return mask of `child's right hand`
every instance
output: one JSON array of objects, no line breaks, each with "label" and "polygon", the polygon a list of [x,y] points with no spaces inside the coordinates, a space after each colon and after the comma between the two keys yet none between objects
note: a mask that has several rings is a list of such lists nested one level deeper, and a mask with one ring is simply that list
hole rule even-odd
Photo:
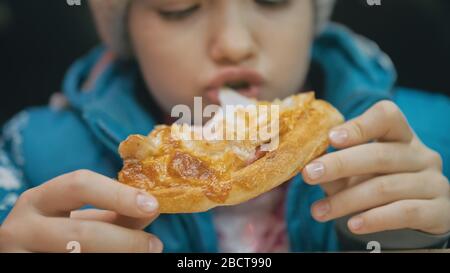
[{"label": "child's right hand", "polygon": [[[75,241],[80,244],[81,252],[161,252],[163,247],[161,241],[156,237],[141,230],[154,220],[158,215],[158,204],[155,198],[134,188],[113,181],[109,178],[93,172],[83,170],[79,170],[56,178],[23,193],[8,216],[0,227],[0,252],[70,252],[67,248],[69,242]],[[94,209],[73,211],[87,205],[91,205],[105,210]]]}]

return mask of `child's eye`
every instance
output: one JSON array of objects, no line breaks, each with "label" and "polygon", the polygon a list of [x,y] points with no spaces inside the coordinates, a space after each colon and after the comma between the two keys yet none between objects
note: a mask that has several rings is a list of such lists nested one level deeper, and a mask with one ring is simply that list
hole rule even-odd
[{"label": "child's eye", "polygon": [[158,10],[159,15],[165,19],[168,20],[180,20],[185,18],[189,16],[199,9],[200,5],[199,4],[195,4],[186,8],[174,10]]},{"label": "child's eye", "polygon": [[271,7],[275,7],[283,5],[288,3],[290,1],[288,0],[255,0],[256,3],[262,6]]}]

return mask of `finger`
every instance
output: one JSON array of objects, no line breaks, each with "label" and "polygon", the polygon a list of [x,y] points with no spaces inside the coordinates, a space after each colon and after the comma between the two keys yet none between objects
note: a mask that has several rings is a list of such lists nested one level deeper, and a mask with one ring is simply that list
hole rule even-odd
[{"label": "finger", "polygon": [[21,240],[20,236],[17,235],[18,231],[15,226],[11,226],[11,224],[9,223],[3,223],[0,227],[0,253],[20,253],[27,252],[25,248],[23,248],[21,244]]},{"label": "finger", "polygon": [[76,242],[80,247],[80,251],[84,253],[99,252],[124,252],[137,253],[162,252],[162,244],[160,240],[153,235],[139,230],[133,230],[102,222],[80,220],[67,218],[45,217],[41,217],[40,225],[35,226],[32,231],[24,235],[31,237],[24,240],[26,243],[25,247],[29,250],[35,252],[68,252],[67,247],[69,242]]},{"label": "finger", "polygon": [[375,176],[371,174],[372,175],[367,175],[355,176],[347,178],[343,178],[320,184],[321,187],[325,192],[327,196],[331,196],[349,187],[351,187],[375,177]]},{"label": "finger", "polygon": [[330,196],[335,194],[345,189],[347,184],[347,179],[340,179],[326,183],[323,183],[320,185],[324,192],[325,192],[326,196]]},{"label": "finger", "polygon": [[113,224],[132,229],[143,229],[146,227],[157,218],[159,214],[150,215],[149,217],[139,218],[132,217],[121,215],[113,211],[93,209],[87,209],[85,210],[72,211],[70,217],[76,219],[84,220],[99,221]]},{"label": "finger", "polygon": [[432,199],[441,195],[443,191],[447,188],[435,179],[432,178],[433,174],[426,172],[416,173],[398,174],[376,177],[335,194],[317,202],[312,207],[312,214],[315,219],[319,221],[327,221],[369,209],[387,204],[395,201],[407,199]]},{"label": "finger", "polygon": [[428,163],[426,156],[421,157],[417,156],[415,150],[410,148],[408,144],[394,143],[371,143],[352,147],[324,155],[306,166],[302,171],[303,179],[310,184],[318,184],[339,179],[340,178],[363,175],[374,174],[386,174],[396,172],[413,172],[422,170]]},{"label": "finger", "polygon": [[36,189],[33,203],[43,214],[68,216],[70,212],[86,205],[92,205],[97,208],[114,211],[122,215],[133,217],[148,217],[157,213],[158,207],[158,203],[156,199],[150,195],[145,193],[138,189],[122,184],[102,175],[92,172],[84,170],[80,170],[56,178],[44,184]]},{"label": "finger", "polygon": [[441,198],[430,200],[404,200],[395,202],[381,207],[375,208],[351,218],[348,222],[348,227],[354,234],[366,234],[389,230],[394,230],[407,228],[414,229],[434,234],[442,234],[450,231],[450,223],[448,223],[447,217],[443,217],[442,213],[450,210],[450,206],[448,200]]},{"label": "finger", "polygon": [[368,142],[374,140],[387,141],[410,142],[413,138],[414,135],[406,119],[399,108],[393,102],[387,101],[383,101],[376,104],[360,116],[334,128],[329,134],[329,138],[332,145],[337,148],[344,148]]}]

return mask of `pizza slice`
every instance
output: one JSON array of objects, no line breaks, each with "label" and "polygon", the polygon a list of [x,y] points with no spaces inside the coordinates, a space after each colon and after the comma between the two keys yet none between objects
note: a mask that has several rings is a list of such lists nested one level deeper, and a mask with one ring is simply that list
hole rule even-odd
[{"label": "pizza slice", "polygon": [[[161,213],[189,213],[206,211],[217,206],[234,205],[241,203],[267,192],[292,178],[308,163],[325,152],[328,146],[328,133],[331,128],[343,122],[343,116],[327,102],[315,99],[313,92],[294,95],[282,100],[276,100],[272,102],[258,101],[246,98],[233,91],[225,90],[220,93],[221,107],[214,117],[202,126],[192,126],[187,124],[159,125],[147,136],[133,134],[120,144],[119,149],[124,165],[118,176],[119,182],[147,191],[158,199]],[[259,106],[267,106],[263,112]]]}]

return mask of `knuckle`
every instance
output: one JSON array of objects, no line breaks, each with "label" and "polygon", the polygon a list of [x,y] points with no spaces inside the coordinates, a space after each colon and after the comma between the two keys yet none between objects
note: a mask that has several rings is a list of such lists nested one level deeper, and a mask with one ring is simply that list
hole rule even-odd
[{"label": "knuckle", "polygon": [[90,172],[92,171],[84,170],[78,170],[69,174],[68,179],[69,177],[69,181],[67,185],[69,191],[74,193],[75,194],[79,193],[79,192],[84,190],[87,184],[87,182],[92,173]]},{"label": "knuckle", "polygon": [[388,100],[384,100],[382,101],[381,101],[375,105],[375,109],[379,111],[381,115],[387,118],[397,117],[400,113],[400,109],[399,108],[394,102]]},{"label": "knuckle", "polygon": [[391,161],[391,158],[390,151],[382,145],[376,144],[374,151],[375,161],[375,163],[377,167],[386,168],[390,165]]},{"label": "knuckle", "polygon": [[16,202],[16,204],[21,205],[31,205],[32,203],[32,201],[35,197],[38,191],[37,188],[32,188],[23,192],[18,198]]},{"label": "knuckle", "polygon": [[360,121],[356,120],[355,121],[350,124],[352,124],[351,126],[352,130],[354,133],[356,137],[356,138],[361,139],[365,139],[365,132],[364,127],[361,123]]},{"label": "knuckle", "polygon": [[421,210],[419,206],[413,202],[409,202],[411,203],[407,203],[403,208],[403,214],[404,214],[406,219],[409,223],[416,222],[416,220],[420,218],[421,212]]},{"label": "knuckle", "polygon": [[392,186],[389,180],[385,179],[381,179],[376,185],[376,193],[380,196],[386,197],[391,195],[392,193]]},{"label": "knuckle", "polygon": [[345,171],[345,160],[339,154],[335,154],[334,163],[335,172],[338,174],[343,174]]},{"label": "knuckle", "polygon": [[443,163],[441,155],[437,152],[432,150],[428,153],[427,160],[428,165],[432,166],[436,166],[440,169],[442,169]]},{"label": "knuckle", "polygon": [[85,169],[81,169],[79,170],[73,171],[70,175],[71,180],[78,182],[79,181],[83,181],[87,179],[92,173],[91,171]]}]

